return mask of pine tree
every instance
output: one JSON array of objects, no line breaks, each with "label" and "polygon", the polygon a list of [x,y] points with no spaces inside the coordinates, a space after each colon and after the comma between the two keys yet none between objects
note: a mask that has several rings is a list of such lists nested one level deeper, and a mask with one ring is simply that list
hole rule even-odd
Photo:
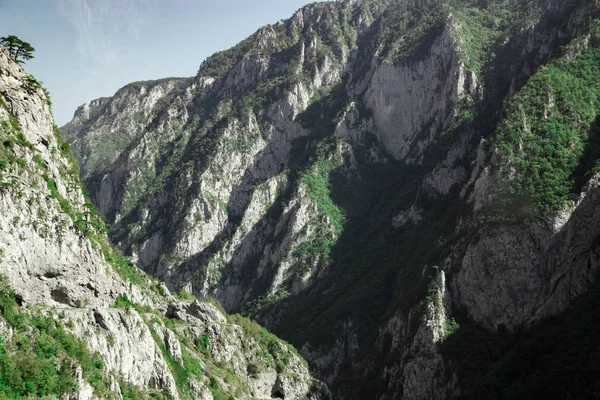
[{"label": "pine tree", "polygon": [[33,52],[36,50],[28,43],[23,41],[16,36],[10,35],[11,36],[0,37],[0,44],[16,62],[21,63],[25,61],[29,60],[33,58]]}]

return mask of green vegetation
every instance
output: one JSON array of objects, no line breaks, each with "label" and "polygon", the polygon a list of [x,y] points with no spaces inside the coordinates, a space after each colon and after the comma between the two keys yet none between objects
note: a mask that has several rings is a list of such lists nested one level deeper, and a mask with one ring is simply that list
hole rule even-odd
[{"label": "green vegetation", "polygon": [[[204,377],[204,369],[198,360],[190,354],[186,347],[189,346],[199,354],[203,354],[188,340],[184,337],[180,337],[179,340],[184,339],[181,345],[182,359],[182,363],[173,358],[167,349],[165,343],[156,331],[155,326],[163,324],[174,332],[178,332],[181,322],[176,320],[166,318],[152,310],[130,301],[127,296],[123,294],[118,297],[115,302],[114,307],[129,309],[132,308],[138,311],[145,324],[147,325],[154,340],[160,349],[174,378],[179,394],[186,398],[193,398],[193,393],[189,384],[191,377],[201,382]],[[140,390],[130,385],[129,384],[128,391],[134,397]]]},{"label": "green vegetation", "polygon": [[[582,159],[588,140],[590,129],[600,112],[600,90],[596,84],[600,78],[600,46],[599,37],[595,35],[589,47],[582,51],[581,55],[573,59],[558,59],[541,68],[512,99],[508,107],[507,116],[498,134],[497,148],[500,152],[517,171],[517,178],[510,181],[509,195],[516,201],[522,201],[523,197],[530,200],[537,209],[542,212],[557,211],[566,205],[570,199],[575,180],[575,172]],[[593,164],[597,160],[587,160]]]},{"label": "green vegetation", "polygon": [[126,190],[126,195],[124,196],[122,209],[124,214],[130,213],[137,205],[139,201],[144,195],[149,187],[153,184],[156,179],[156,172],[152,166],[140,164],[137,169],[137,173],[133,179],[129,180]]},{"label": "green vegetation", "polygon": [[338,236],[342,231],[344,218],[343,213],[337,205],[333,203],[330,192],[329,175],[335,168],[340,166],[341,163],[328,159],[320,159],[314,165],[301,179],[301,182],[305,184],[307,189],[307,194],[317,206],[322,216],[326,216],[329,220],[334,229],[334,235]]},{"label": "green vegetation", "polygon": [[146,394],[141,391],[138,387],[127,382],[123,379],[119,379],[118,384],[119,382],[119,388],[121,392],[121,395],[124,400],[130,399],[135,400],[144,398]]},{"label": "green vegetation", "polygon": [[194,376],[201,377],[204,372],[203,368],[197,359],[190,355],[185,346],[182,346],[182,357],[183,365],[185,370],[189,371],[189,374]]},{"label": "green vegetation", "polygon": [[223,315],[227,315],[227,314],[221,303],[219,301],[212,297],[208,297],[202,300],[212,305],[220,311]]},{"label": "green vegetation", "polygon": [[[86,144],[87,147],[94,150],[85,158],[85,162],[81,165],[82,171],[86,172],[96,170],[101,164],[113,159],[117,155],[124,150],[131,140],[130,136],[126,133],[121,131],[116,131],[112,132],[104,132],[96,138],[96,137],[90,139]],[[82,149],[76,148],[74,150],[76,155]]]},{"label": "green vegetation", "polygon": [[22,310],[17,303],[14,291],[7,285],[5,277],[0,277],[0,311],[2,316],[14,331],[8,340],[0,338],[0,388],[1,398],[15,399],[30,396],[60,396],[77,390],[76,367],[82,367],[83,376],[94,388],[96,395],[102,398],[110,398],[109,383],[100,356],[90,354],[85,344],[66,331],[62,322],[33,309]]},{"label": "green vegetation", "polygon": [[196,297],[190,293],[183,289],[182,289],[178,292],[173,293],[174,297],[179,300],[182,301],[192,302],[196,300]]},{"label": "green vegetation", "polygon": [[[153,310],[145,308],[138,304],[131,302],[125,294],[118,296],[113,306],[120,308],[137,310],[149,329],[175,379],[178,391],[183,398],[192,398],[193,394],[190,384],[192,380],[206,383],[214,398],[227,400],[234,397],[229,392],[243,397],[248,395],[248,389],[245,383],[236,377],[231,367],[213,360],[210,349],[211,341],[209,330],[198,336],[190,330],[188,326],[180,320],[167,318]],[[293,347],[282,342],[263,328],[238,315],[227,318],[229,322],[239,324],[246,331],[251,333],[259,346],[258,360],[254,366],[259,365],[263,368],[273,368],[283,372],[290,361],[290,352],[298,353]],[[162,329],[163,325],[174,333],[181,345],[181,360],[177,360],[169,353],[165,344],[157,330]],[[137,388],[129,386],[127,390],[135,395]],[[221,385],[217,378],[221,378],[226,384],[226,388]],[[224,335],[228,330],[227,326],[222,326]],[[221,343],[222,338],[217,337],[213,339]],[[121,382],[122,387],[126,384]]]},{"label": "green vegetation", "polygon": [[444,338],[447,338],[452,335],[456,333],[460,327],[460,326],[453,317],[445,321],[444,326]]},{"label": "green vegetation", "polygon": [[404,4],[388,9],[383,16],[379,25],[380,29],[378,35],[373,38],[370,45],[371,51],[380,50],[383,60],[391,64],[397,64],[412,56],[418,56],[437,35],[443,28],[446,19],[445,14],[441,10],[441,6],[434,6],[428,5],[406,8]]},{"label": "green vegetation", "polygon": [[90,202],[86,202],[83,206],[82,211],[76,211],[69,201],[60,194],[55,181],[51,179],[46,174],[45,178],[50,194],[48,198],[55,198],[59,203],[61,211],[69,216],[73,220],[74,226],[76,229],[85,235],[92,236],[105,234],[105,227],[103,219],[99,214],[94,206]]},{"label": "green vegetation", "polygon": [[[342,373],[342,379],[349,378],[344,389],[361,398],[368,398],[378,390],[381,368],[397,366],[397,358],[384,352],[374,356],[372,347],[379,338],[372,327],[394,316],[409,318],[409,311],[426,297],[429,281],[426,277],[433,271],[424,271],[424,266],[433,265],[443,258],[440,243],[446,243],[456,235],[456,220],[466,212],[461,200],[454,192],[444,200],[420,198],[420,206],[424,208],[422,220],[406,229],[394,229],[391,222],[399,210],[407,210],[413,204],[429,166],[410,166],[393,163],[375,165],[358,158],[356,163],[347,163],[357,170],[343,167],[336,168],[329,176],[329,190],[331,201],[340,208],[345,216],[343,231],[330,251],[326,274],[321,275],[313,290],[298,296],[291,296],[280,304],[279,309],[286,310],[286,321],[272,327],[274,333],[296,345],[301,345],[310,340],[314,346],[332,346],[344,334],[355,335],[360,338],[360,349],[355,357],[367,360],[378,366],[373,373],[367,372],[364,379],[357,379],[354,375]],[[444,138],[424,156],[425,160],[439,160],[434,154],[445,154],[453,139]],[[351,321],[351,328],[342,328],[340,321]]]},{"label": "green vegetation", "polygon": [[210,338],[207,333],[203,334],[199,337],[197,342],[197,346],[205,355],[210,356],[210,351],[209,347],[210,343]]},{"label": "green vegetation", "polygon": [[299,80],[299,74],[298,76],[288,64],[284,68],[280,68],[275,71],[270,78],[259,83],[256,89],[237,103],[238,113],[243,116],[252,113],[259,114],[268,106],[282,97],[286,91],[289,91],[293,85]]},{"label": "green vegetation", "polygon": [[242,327],[246,335],[253,338],[262,348],[267,349],[262,355],[263,359],[262,362],[268,365],[274,364],[276,371],[280,373],[285,370],[290,361],[290,351],[294,354],[301,360],[305,367],[307,367],[306,363],[298,354],[297,350],[290,344],[283,341],[256,323],[238,314],[228,316],[228,321]]},{"label": "green vegetation", "polygon": [[485,66],[493,60],[496,48],[502,46],[502,42],[512,35],[520,31],[528,25],[540,11],[534,0],[524,0],[478,1],[455,2],[452,8],[452,12],[460,26],[458,33],[461,40],[461,47],[465,53],[467,66],[477,74],[481,74]]},{"label": "green vegetation", "polygon": [[318,213],[311,222],[312,226],[316,227],[316,231],[311,240],[302,243],[294,249],[293,255],[299,257],[304,256],[308,257],[308,263],[312,264],[317,256],[325,259],[329,257],[331,249],[336,242],[337,238],[342,234],[345,217],[341,208],[333,202],[331,194],[330,174],[344,162],[338,158],[333,154],[323,149],[320,153],[316,162],[306,172],[301,175],[300,181],[306,189],[306,194],[317,207]]},{"label": "green vegetation", "polygon": [[[76,211],[72,204],[59,193],[56,187],[56,183],[51,180],[45,175],[46,180],[52,196],[58,200],[62,211],[70,217],[74,223],[74,227],[80,231],[83,235],[87,236],[94,245],[101,250],[105,259],[111,266],[116,273],[123,279],[144,288],[152,279],[143,274],[130,260],[122,255],[120,251],[115,248],[110,244],[106,235],[106,229],[104,219],[90,201],[85,190],[82,192],[85,196],[85,202],[80,209],[80,211]],[[79,171],[78,164],[71,151],[70,145],[63,141],[60,131],[54,124],[53,131],[62,157],[67,163],[69,169],[63,172],[63,178],[73,187],[82,188],[83,186],[79,177]]]},{"label": "green vegetation", "polygon": [[[310,226],[316,226],[314,239],[298,246],[292,254],[313,261],[318,257],[331,259],[330,276],[320,282],[327,290],[298,301],[288,318],[294,321],[280,329],[301,343],[308,333],[318,338],[317,345],[336,339],[335,324],[345,318],[354,323],[353,329],[365,344],[361,350],[368,353],[371,328],[387,317],[385,309],[407,311],[426,293],[427,283],[422,280],[424,266],[445,256],[437,250],[454,232],[460,199],[451,196],[444,204],[433,204],[431,199],[421,199],[425,218],[408,233],[390,226],[394,211],[407,209],[418,194],[422,178],[428,167],[390,165],[383,168],[362,165],[357,185],[352,179],[336,175],[339,164],[324,156],[308,162],[309,167],[300,174],[299,182],[319,213]],[[570,132],[565,127],[573,123],[562,118],[573,118],[585,131],[596,116],[596,60],[595,56],[586,64],[571,70],[556,62],[547,67],[548,76],[532,83],[512,103],[504,137],[500,136],[498,147],[517,169],[518,177],[513,193],[530,195],[541,210],[555,209],[557,203],[567,200],[574,177],[555,173],[566,166],[572,172],[584,153],[585,136],[577,128]],[[218,133],[230,123],[237,105],[243,114],[264,112],[264,107],[280,97],[294,83],[303,82],[326,57],[335,58],[338,37],[356,41],[349,24],[339,29],[336,24],[333,35],[315,34],[317,56],[300,66],[295,46],[286,43],[270,61],[277,68],[246,95],[231,94],[233,106],[197,134],[199,143],[190,142],[188,158],[197,172],[209,162],[198,154],[209,154],[213,142],[222,143],[239,152],[249,143],[236,140],[220,140]],[[466,61],[470,68],[481,75],[494,57],[493,51],[522,18],[516,18],[511,8],[517,1],[488,2],[488,5],[468,1],[469,8],[459,8],[455,16],[462,34]],[[388,18],[399,18],[395,23],[385,20],[375,50],[383,49],[387,62],[400,63],[412,56],[419,56],[444,25],[443,14],[424,9],[415,11],[409,9]],[[275,362],[280,370],[289,362],[284,349],[259,326],[244,320],[239,322],[245,331],[269,349],[263,359]],[[323,111],[323,104],[337,94],[332,86],[314,92],[310,111],[304,114],[313,126],[323,124],[323,136],[332,134],[330,122],[336,117]],[[245,42],[234,50],[221,53],[203,63],[199,74],[223,78],[247,50]],[[184,348],[183,367],[165,355],[176,375],[178,388],[185,391],[191,378],[203,376],[207,370]],[[146,181],[142,179],[136,193],[148,193],[159,180],[163,186],[173,169],[166,168]],[[469,331],[467,323],[460,324],[452,317],[443,327],[449,342]],[[182,343],[208,356],[212,338],[205,332],[195,343],[188,345],[183,334],[177,331]],[[251,313],[288,297],[260,297],[248,305]],[[215,399],[222,395],[216,375],[208,378]],[[473,119],[472,110],[464,110],[457,118],[457,124]],[[549,110],[549,117],[536,115],[548,104],[548,93],[555,103]],[[126,206],[127,211],[132,211],[144,196],[136,194]],[[128,298],[118,298],[115,307],[133,308]],[[133,270],[127,261],[120,261],[126,269],[124,275]],[[314,154],[309,144],[303,147],[304,154]],[[257,362],[251,373],[257,373],[263,365]],[[594,111],[587,115],[584,110],[590,103]],[[217,199],[215,203],[227,212],[224,203]],[[572,110],[570,96],[579,101]],[[526,125],[519,118],[525,108]],[[366,186],[362,191],[352,186]],[[177,327],[174,321],[163,322]],[[407,288],[399,294],[397,287]],[[309,139],[322,140],[321,135]]]},{"label": "green vegetation", "polygon": [[[14,294],[6,285],[0,288],[0,311],[13,330],[13,335],[4,340],[0,337],[0,398],[15,398],[47,396],[59,397],[77,390],[76,370],[81,367],[84,379],[94,387],[96,396],[100,398],[116,398],[109,388],[111,379],[99,356],[89,354],[84,344],[66,331],[62,322],[28,304],[30,310],[22,313]],[[143,292],[150,290],[160,292],[160,286],[141,272],[125,257],[108,243],[104,221],[89,201],[80,204],[81,186],[77,164],[72,156],[70,146],[64,142],[58,129],[54,127],[55,142],[51,139],[43,143],[51,152],[50,160],[25,138],[14,118],[11,117],[1,125],[0,174],[13,174],[18,177],[26,176],[33,186],[63,213],[59,219],[63,230],[69,219],[82,240],[89,240],[97,251],[101,252],[114,271],[131,284],[139,285]],[[208,329],[194,342],[192,333],[182,322],[164,317],[149,308],[133,302],[126,294],[119,294],[112,307],[124,309],[126,313],[137,311],[149,328],[175,379],[178,390],[183,398],[193,397],[190,381],[209,382],[209,387],[215,399],[232,400],[235,396],[248,397],[248,389],[231,368],[211,359],[211,340],[224,340],[220,338],[210,338]],[[260,344],[266,346],[259,351],[266,353],[264,366],[283,372],[290,361],[289,349],[265,331],[260,333]],[[119,384],[123,398],[167,398],[167,395],[136,387],[115,376]],[[167,350],[164,341],[155,330],[167,326],[178,338],[182,346],[182,360],[175,360]],[[181,300],[192,301],[196,298],[183,290],[175,295]],[[87,307],[87,298],[79,298],[76,303],[77,307]],[[110,346],[116,344],[116,337],[108,334],[106,338]],[[65,323],[70,330],[74,328],[73,319]],[[60,177],[49,166],[58,167]],[[217,201],[220,207],[225,208],[224,202]],[[199,359],[196,354],[206,356]]]},{"label": "green vegetation", "polygon": [[290,296],[289,292],[285,287],[280,287],[274,294],[270,295],[266,295],[260,296],[249,302],[243,307],[242,311],[242,315],[247,316],[255,315],[258,311],[267,309],[272,306],[276,304]]},{"label": "green vegetation", "polygon": [[142,288],[146,287],[145,283],[148,283],[154,280],[146,275],[133,264],[130,259],[122,255],[120,251],[109,245],[107,240],[101,240],[103,241],[95,242],[100,244],[105,260],[110,264],[113,269],[122,279],[131,283],[142,287]]},{"label": "green vegetation", "polygon": [[14,61],[18,63],[22,63],[33,58],[33,53],[35,50],[30,44],[20,39],[14,35],[8,35],[10,36],[0,37],[0,44],[7,52]]},{"label": "green vegetation", "polygon": [[[216,146],[223,145],[235,151],[242,151],[254,145],[256,140],[261,140],[258,131],[243,138],[222,138],[223,128],[240,121],[236,117],[263,114],[267,107],[290,91],[295,90],[295,85],[312,83],[315,74],[324,67],[327,58],[335,64],[342,54],[348,55],[343,41],[351,42],[357,40],[350,18],[358,18],[343,6],[327,7],[327,17],[332,23],[314,23],[314,32],[317,48],[315,52],[309,52],[301,65],[301,51],[304,39],[294,19],[264,29],[276,31],[276,39],[259,48],[255,45],[262,31],[230,49],[210,57],[202,64],[198,72],[199,76],[225,77],[234,64],[247,55],[249,67],[257,59],[269,62],[269,67],[259,78],[255,85],[225,93],[220,99],[210,98],[199,101],[195,117],[184,128],[180,137],[166,146],[161,143],[149,143],[150,148],[156,146],[156,160],[162,160],[152,165],[138,166],[136,176],[127,186],[127,193],[119,213],[127,220],[127,213],[135,222],[135,210],[155,193],[173,185],[182,165],[195,169],[194,175],[200,175],[209,164]],[[90,164],[86,164],[83,169],[89,181],[96,182],[101,176],[88,176]],[[147,229],[142,229],[135,239],[136,243],[142,243],[146,238]],[[214,199],[224,213],[228,213],[225,199]],[[110,235],[117,242],[125,229]],[[177,195],[183,195],[180,187]],[[133,146],[137,139],[132,138]],[[109,219],[114,216],[109,213]]]},{"label": "green vegetation", "polygon": [[[303,67],[303,73],[310,74],[315,73],[317,65],[322,65],[326,56],[334,63],[341,58],[345,47],[354,45],[357,39],[351,12],[346,7],[332,6],[324,9],[326,15],[322,18],[328,20],[327,24],[314,23],[313,37],[317,44],[317,52],[305,61],[305,66],[298,66],[300,40],[304,39],[298,29],[293,19],[263,28],[253,35],[230,49],[215,54],[206,59],[201,65],[197,75],[218,78],[223,78],[228,75],[232,67],[240,61],[245,55],[268,58],[276,65],[271,65],[268,78],[263,81],[251,96],[251,100],[244,100],[246,105],[251,104],[256,105],[265,104],[277,94],[296,83],[301,76],[298,67]],[[276,39],[260,48],[255,45],[259,36],[263,34],[263,30],[271,30],[275,32]]]},{"label": "green vegetation", "polygon": [[51,96],[48,90],[40,83],[41,89],[42,89],[44,93],[46,98],[46,102],[51,112],[52,108],[52,103]]},{"label": "green vegetation", "polygon": [[[34,146],[27,141],[14,118],[0,122],[0,181],[1,187],[7,187],[12,186],[12,179],[9,181],[4,181],[6,175],[12,175],[14,169],[26,167],[26,163],[21,157],[17,156],[17,151],[22,151],[26,149],[30,150]],[[2,106],[6,105],[0,104]]]},{"label": "green vegetation", "polygon": [[[53,134],[56,141],[57,147],[61,156],[66,162],[69,169],[62,171],[65,178],[69,178],[67,180],[72,182],[72,184],[81,184],[79,177],[79,168],[78,163],[71,151],[70,143],[64,141],[60,131],[57,126],[53,123]],[[86,193],[84,190],[84,194]]]},{"label": "green vegetation", "polygon": [[[151,281],[125,257],[108,242],[104,220],[88,199],[85,191],[83,191],[86,200],[84,204],[76,205],[59,191],[57,183],[48,170],[45,162],[32,144],[25,137],[16,119],[10,112],[8,107],[4,101],[0,99],[0,105],[9,115],[9,119],[0,123],[0,188],[12,186],[12,181],[5,181],[5,176],[9,173],[14,177],[21,171],[25,171],[31,168],[35,169],[34,173],[44,179],[49,193],[48,198],[56,199],[62,212],[70,217],[76,230],[89,239],[95,247],[101,250],[106,260],[123,279],[132,283],[146,287],[145,283]],[[60,130],[53,124],[53,132],[56,145],[53,149],[54,155],[60,157],[56,161],[63,182],[66,186],[67,193],[81,190],[81,184],[78,165],[71,152],[69,144],[63,141]],[[23,156],[26,152],[32,154],[33,166],[28,166]]]},{"label": "green vegetation", "polygon": [[[182,326],[180,321],[172,320],[157,316],[165,325],[174,332],[180,341],[181,347],[182,364],[175,360],[168,352],[163,342],[159,342],[160,339],[152,326],[152,322],[147,322],[154,338],[160,347],[174,377],[180,394],[185,398],[191,398],[190,380],[194,379],[199,382],[208,382],[208,387],[214,399],[229,399],[234,397],[228,391],[233,391],[237,395],[248,394],[248,389],[244,383],[236,377],[231,367],[213,361],[211,355],[209,347],[210,343],[210,338],[208,334],[201,335],[195,344],[190,338],[189,331],[185,329],[185,325]],[[216,377],[220,377],[228,384],[226,388],[221,387]],[[202,356],[202,363],[195,356],[191,354],[190,349],[196,354]],[[207,367],[203,367],[203,362]]]},{"label": "green vegetation", "polygon": [[31,75],[27,75],[27,76],[24,82],[23,88],[28,94],[33,95],[37,90],[42,88],[42,85]]},{"label": "green vegetation", "polygon": [[159,347],[175,380],[175,381],[179,394],[191,396],[190,388],[188,383],[190,375],[190,371],[176,361],[166,348],[164,341],[160,338],[150,322],[146,321],[152,336],[155,342]]},{"label": "green vegetation", "polygon": [[[450,23],[458,28],[453,32],[461,42],[461,46],[467,67],[479,75],[485,71],[485,67],[496,57],[497,50],[502,47],[506,39],[520,32],[532,22],[539,13],[539,6],[535,0],[501,0],[497,1],[475,0],[452,0],[446,3],[438,2],[398,2],[386,8],[378,21],[374,25],[374,31],[365,35],[359,49],[361,59],[370,60],[377,52],[383,60],[390,64],[399,64],[411,58],[420,58],[428,52],[432,43]],[[361,67],[368,68],[368,62]]]},{"label": "green vegetation", "polygon": [[131,302],[126,294],[120,294],[116,299],[113,305],[113,307],[118,308],[130,308],[134,306],[135,305]]},{"label": "green vegetation", "polygon": [[215,78],[221,78],[226,77],[230,70],[244,55],[251,47],[253,43],[252,38],[248,38],[235,46],[227,50],[219,52],[207,58],[201,65],[198,72],[198,75],[203,76],[207,76]]}]

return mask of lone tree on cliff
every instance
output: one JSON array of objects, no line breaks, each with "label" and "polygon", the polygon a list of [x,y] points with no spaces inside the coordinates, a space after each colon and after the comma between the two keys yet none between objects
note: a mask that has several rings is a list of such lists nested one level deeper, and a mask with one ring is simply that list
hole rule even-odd
[{"label": "lone tree on cliff", "polygon": [[21,63],[28,60],[32,59],[34,55],[32,55],[35,50],[29,43],[23,41],[16,36],[10,35],[11,36],[0,37],[0,44],[16,62]]}]

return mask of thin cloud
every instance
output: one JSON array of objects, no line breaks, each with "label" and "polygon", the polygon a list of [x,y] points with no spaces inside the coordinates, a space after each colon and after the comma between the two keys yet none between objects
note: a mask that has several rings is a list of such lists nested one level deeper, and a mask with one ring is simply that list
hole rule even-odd
[{"label": "thin cloud", "polygon": [[155,0],[59,0],[57,4],[59,14],[68,20],[75,28],[78,34],[77,49],[83,59],[92,63],[97,66],[109,65],[117,63],[121,55],[127,51],[127,47],[135,43],[139,40],[142,28],[147,17],[151,7],[155,4]]}]

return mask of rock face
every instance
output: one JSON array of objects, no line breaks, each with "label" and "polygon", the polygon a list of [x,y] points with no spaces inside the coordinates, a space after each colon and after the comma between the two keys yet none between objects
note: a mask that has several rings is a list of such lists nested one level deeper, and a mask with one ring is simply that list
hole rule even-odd
[{"label": "rock face", "polygon": [[[297,346],[341,399],[449,399],[462,393],[465,385],[458,365],[440,349],[461,323],[494,332],[517,332],[567,308],[591,283],[598,265],[597,182],[596,116],[600,114],[595,83],[598,3],[593,0],[524,2],[498,0],[485,2],[391,1],[340,1],[306,5],[291,18],[263,28],[237,46],[206,59],[194,78],[131,84],[108,99],[96,100],[78,110],[72,123],[62,128],[82,165],[82,175],[93,202],[114,226],[110,239],[144,270],[165,282],[171,291],[183,288],[201,298],[213,296],[228,310],[251,315]],[[125,138],[119,147],[105,147],[116,134]],[[286,396],[286,380],[279,377],[276,392]]]},{"label": "rock face", "polygon": [[[274,392],[284,393],[287,399],[326,399],[330,394],[325,386],[311,377],[305,363],[290,346],[242,317],[227,317],[212,304],[176,300],[165,287],[142,273],[108,244],[104,224],[91,204],[86,200],[68,144],[62,142],[58,128],[53,125],[48,96],[38,82],[0,48],[0,274],[1,314],[0,319],[1,391],[12,399],[46,395],[67,398],[188,398],[270,398]],[[152,87],[143,102],[145,107],[162,98],[175,83],[170,81]],[[101,100],[78,111],[78,118],[85,122],[105,101]],[[90,161],[83,165],[96,165]]]}]

